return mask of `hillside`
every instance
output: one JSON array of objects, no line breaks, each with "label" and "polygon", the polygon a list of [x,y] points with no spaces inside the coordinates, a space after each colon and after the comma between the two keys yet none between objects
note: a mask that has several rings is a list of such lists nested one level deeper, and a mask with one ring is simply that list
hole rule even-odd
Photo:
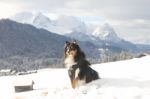
[{"label": "hillside", "polygon": [[[51,33],[47,31],[42,29],[38,29],[30,25],[26,24],[17,23],[13,21],[9,20],[1,20],[0,23],[0,58],[4,58],[16,55],[29,56],[33,57],[36,56],[36,57],[40,55],[41,54],[48,53],[50,56],[55,58],[62,57],[62,51],[64,50],[60,49],[63,48],[64,42],[68,39],[64,37],[53,33]],[[58,45],[60,48],[57,47]]]},{"label": "hillside", "polygon": [[[72,40],[71,39],[64,36],[53,33],[43,29],[36,29],[38,28],[31,26],[33,25],[19,23],[12,21],[8,19],[2,19],[4,20],[0,20],[0,69],[10,68],[14,68],[21,69],[19,68],[26,69],[24,68],[33,69],[41,68],[38,66],[49,67],[47,66],[54,67],[57,65],[53,65],[56,64],[60,64],[56,66],[58,67],[63,67],[62,60],[63,56],[64,48],[65,41],[70,40]],[[98,49],[98,47],[91,43],[87,42],[80,42],[81,47],[82,47],[87,55],[87,57],[94,57],[98,58],[100,53],[97,49]],[[94,50],[95,50],[93,53],[89,53]]]},{"label": "hillside", "polygon": [[[0,69],[11,68],[11,69],[15,68],[19,70],[22,69],[22,70],[31,69],[36,69],[40,67],[38,66],[44,65],[42,66],[47,66],[54,63],[53,59],[57,60],[54,62],[56,62],[62,58],[63,56],[63,52],[64,42],[69,39],[65,37],[57,34],[52,33],[43,29],[38,29],[28,24],[23,24],[12,21],[7,19],[2,19],[4,20],[0,20]],[[63,67],[62,64],[61,67]]]},{"label": "hillside", "polygon": [[[70,81],[67,73],[67,69],[44,69],[40,70],[35,74],[26,75],[22,76],[14,76],[0,77],[1,87],[0,92],[1,90],[0,98],[3,99],[34,99],[47,99],[51,98],[56,99],[84,99],[88,98],[101,99],[149,99],[150,97],[150,76],[149,68],[150,60],[150,56],[146,56],[146,57],[139,58],[135,58],[130,60],[100,64],[94,64],[93,63],[92,68],[99,72],[101,79],[98,80],[76,89],[75,90],[71,88]],[[33,91],[30,91],[18,93],[14,93],[13,84],[14,82],[19,81],[29,81],[32,80],[35,82]]]}]

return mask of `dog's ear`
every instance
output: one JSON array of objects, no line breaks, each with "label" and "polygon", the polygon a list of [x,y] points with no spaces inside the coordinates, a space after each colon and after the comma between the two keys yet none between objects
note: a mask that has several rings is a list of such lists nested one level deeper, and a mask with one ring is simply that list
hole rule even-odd
[{"label": "dog's ear", "polygon": [[65,47],[69,45],[71,43],[68,41],[65,42]]},{"label": "dog's ear", "polygon": [[74,45],[75,44],[79,44],[77,42],[77,40],[73,40]]},{"label": "dog's ear", "polygon": [[65,44],[67,45],[71,42],[68,41],[66,41]]}]

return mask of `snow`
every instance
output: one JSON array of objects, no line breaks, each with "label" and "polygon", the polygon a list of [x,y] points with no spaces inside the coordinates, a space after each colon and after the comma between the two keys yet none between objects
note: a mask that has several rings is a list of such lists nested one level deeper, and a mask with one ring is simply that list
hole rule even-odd
[{"label": "snow", "polygon": [[[93,63],[92,68],[99,72],[101,79],[97,80],[85,85],[78,88],[74,89],[71,88],[70,81],[68,75],[67,69],[43,69],[34,74],[25,75],[21,76],[6,76],[0,77],[0,99],[88,99],[140,99],[150,99],[150,74],[149,70],[150,60],[150,56],[146,56],[141,58],[136,58],[129,60],[99,64],[94,64]],[[29,91],[25,92],[15,93],[13,87],[13,82],[20,79],[21,77],[25,80],[32,80],[35,82],[34,89],[33,91]]]}]

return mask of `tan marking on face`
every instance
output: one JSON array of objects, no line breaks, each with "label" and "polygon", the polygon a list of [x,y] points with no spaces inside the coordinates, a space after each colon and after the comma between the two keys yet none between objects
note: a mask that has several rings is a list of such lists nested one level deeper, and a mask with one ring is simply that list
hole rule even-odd
[{"label": "tan marking on face", "polygon": [[71,50],[71,52],[70,50],[68,54],[71,55],[75,57],[77,53],[77,50]]}]

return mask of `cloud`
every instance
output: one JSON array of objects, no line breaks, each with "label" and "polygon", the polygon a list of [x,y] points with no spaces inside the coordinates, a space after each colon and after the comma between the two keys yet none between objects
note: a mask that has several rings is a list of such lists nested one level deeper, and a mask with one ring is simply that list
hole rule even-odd
[{"label": "cloud", "polygon": [[[134,38],[133,34],[134,35],[138,35],[137,34],[142,37],[143,33],[145,35],[149,35],[150,31],[149,29],[150,27],[150,23],[149,25],[150,19],[150,15],[149,10],[150,8],[149,3],[150,5],[150,0],[0,0],[0,13],[1,11],[0,17],[9,16],[13,14],[11,13],[15,13],[21,11],[39,11],[47,13],[61,14],[65,14],[70,15],[81,17],[93,17],[92,21],[93,20],[95,22],[97,21],[97,17],[100,17],[107,20],[111,24],[115,27],[117,32],[122,36],[127,38]],[[95,21],[94,19],[95,16]]]},{"label": "cloud", "polygon": [[1,2],[0,3],[0,18],[6,18],[12,15],[14,15],[15,12],[16,14],[18,10],[18,6],[13,5]]},{"label": "cloud", "polygon": [[109,18],[118,19],[133,19],[135,18],[140,19],[147,18],[145,19],[150,19],[150,13],[147,12],[150,7],[150,5],[149,7],[150,1],[148,0],[69,0],[71,1],[67,2],[65,7],[67,7],[69,9],[75,9],[79,10],[79,9],[84,11],[86,13],[84,14],[91,13],[91,15],[102,16],[104,16],[106,18],[111,19]]},{"label": "cloud", "polygon": [[20,6],[20,9],[25,10],[40,10],[59,13],[66,13],[74,15],[85,15],[98,16],[102,16],[109,19],[136,19],[134,18],[141,19],[150,19],[150,13],[148,13],[148,11],[150,8],[149,3],[150,5],[150,0],[1,0],[0,2],[4,2],[10,4],[18,6]]}]

